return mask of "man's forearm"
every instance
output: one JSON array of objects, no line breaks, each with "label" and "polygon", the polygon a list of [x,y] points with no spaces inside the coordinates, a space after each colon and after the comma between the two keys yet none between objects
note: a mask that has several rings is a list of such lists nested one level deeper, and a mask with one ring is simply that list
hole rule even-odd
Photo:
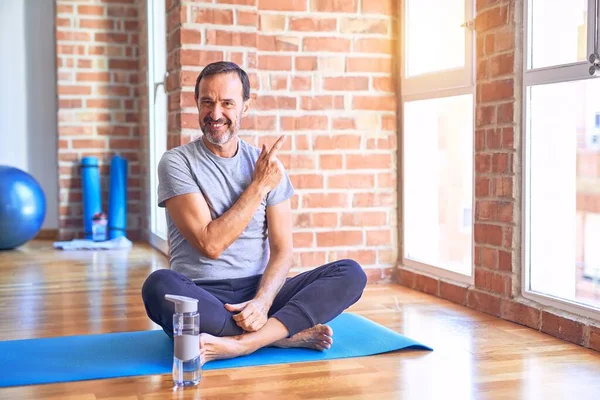
[{"label": "man's forearm", "polygon": [[203,247],[211,257],[216,258],[238,238],[247,226],[255,213],[266,193],[263,187],[253,181],[237,200],[231,208],[218,218],[210,222],[202,233],[203,237],[199,239]]},{"label": "man's forearm", "polygon": [[272,252],[269,262],[264,272],[255,298],[265,301],[267,304],[267,308],[270,308],[275,297],[285,282],[289,271],[292,265],[292,251],[284,250],[286,251],[280,251]]}]

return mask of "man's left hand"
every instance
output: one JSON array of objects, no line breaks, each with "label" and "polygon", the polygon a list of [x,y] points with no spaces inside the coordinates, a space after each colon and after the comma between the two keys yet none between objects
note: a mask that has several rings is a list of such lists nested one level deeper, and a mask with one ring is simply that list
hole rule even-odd
[{"label": "man's left hand", "polygon": [[234,313],[233,318],[238,326],[241,327],[244,331],[251,332],[257,331],[265,325],[267,321],[268,309],[269,309],[268,305],[265,301],[258,299],[254,299],[246,302],[235,304],[225,304],[225,308],[229,311]]}]

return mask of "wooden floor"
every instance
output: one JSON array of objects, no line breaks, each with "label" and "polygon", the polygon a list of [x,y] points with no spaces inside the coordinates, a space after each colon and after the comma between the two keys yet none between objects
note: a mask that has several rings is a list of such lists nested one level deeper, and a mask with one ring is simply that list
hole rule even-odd
[{"label": "wooden floor", "polygon": [[[370,285],[364,296],[351,310],[434,348],[433,352],[407,351],[384,355],[313,363],[205,371],[200,386],[184,391],[173,391],[170,374],[0,389],[1,399],[240,399],[319,399],[323,398],[434,399],[600,399],[600,354],[559,340],[544,334],[416,292],[393,285]],[[137,245],[129,252],[54,252],[50,242],[34,242],[14,252],[0,252],[0,340],[147,329],[157,329],[146,317],[140,298],[140,287],[145,277],[153,270],[167,266],[162,255],[145,245]]]}]

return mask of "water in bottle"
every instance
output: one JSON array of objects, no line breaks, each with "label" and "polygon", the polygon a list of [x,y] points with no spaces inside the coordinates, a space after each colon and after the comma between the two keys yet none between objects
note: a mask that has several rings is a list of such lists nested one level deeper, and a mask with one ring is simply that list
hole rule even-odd
[{"label": "water in bottle", "polygon": [[200,381],[202,368],[201,370],[199,339],[199,314],[197,310],[197,299],[181,296],[167,294],[165,298],[175,304],[175,311],[173,317],[173,329],[174,347],[173,380],[175,385],[179,387],[184,387],[197,385]]}]

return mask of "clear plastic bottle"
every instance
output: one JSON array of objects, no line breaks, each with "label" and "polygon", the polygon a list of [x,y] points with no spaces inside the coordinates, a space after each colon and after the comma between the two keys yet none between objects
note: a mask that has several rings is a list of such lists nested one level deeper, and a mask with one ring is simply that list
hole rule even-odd
[{"label": "clear plastic bottle", "polygon": [[165,298],[175,304],[175,310],[173,318],[174,357],[173,370],[173,381],[176,387],[184,387],[197,385],[201,381],[202,372],[200,356],[199,327],[199,314],[197,310],[197,299],[181,296],[166,294]]},{"label": "clear plastic bottle", "polygon": [[100,212],[93,215],[92,222],[92,240],[97,242],[106,240],[107,226],[107,217],[104,212]]}]

